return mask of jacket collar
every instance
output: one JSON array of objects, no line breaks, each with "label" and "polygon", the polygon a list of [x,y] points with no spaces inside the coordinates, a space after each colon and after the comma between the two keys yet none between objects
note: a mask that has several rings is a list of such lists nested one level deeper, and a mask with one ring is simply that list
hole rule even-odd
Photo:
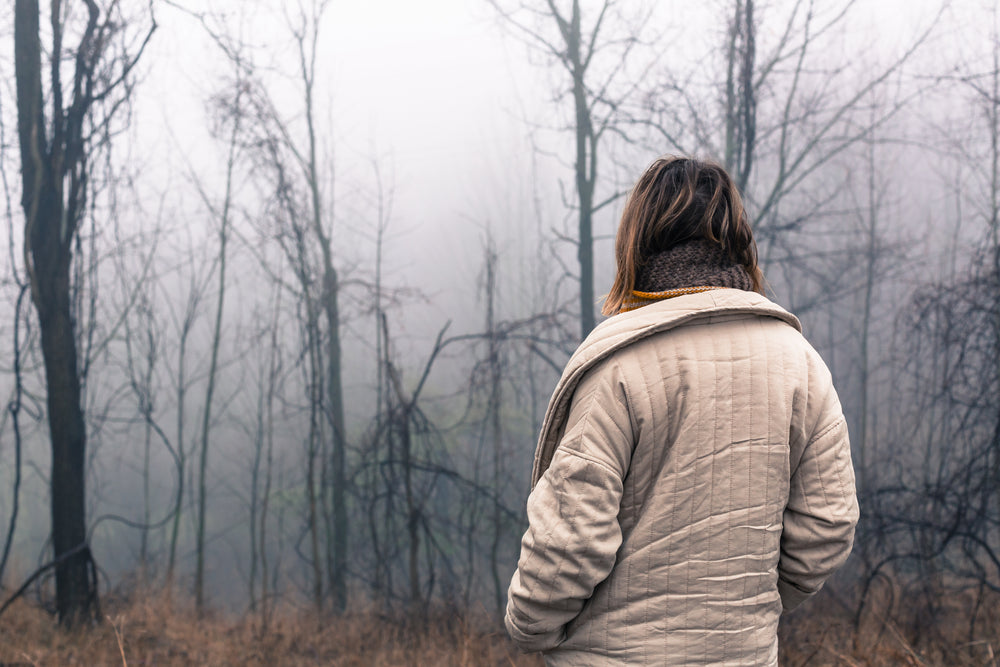
[{"label": "jacket collar", "polygon": [[571,357],[551,398],[545,415],[534,458],[531,486],[535,486],[548,467],[558,445],[574,391],[588,370],[616,351],[654,334],[694,323],[709,318],[723,318],[751,316],[772,317],[784,321],[801,332],[801,324],[796,317],[760,294],[736,289],[719,289],[665,299],[612,317],[599,324],[583,342]]}]

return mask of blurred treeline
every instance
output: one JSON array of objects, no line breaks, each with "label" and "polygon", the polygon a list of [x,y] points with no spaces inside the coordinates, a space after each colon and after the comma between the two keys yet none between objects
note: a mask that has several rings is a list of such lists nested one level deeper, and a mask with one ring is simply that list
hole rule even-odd
[{"label": "blurred treeline", "polygon": [[[202,7],[199,3],[96,1],[42,4],[40,25],[43,149],[65,141],[73,168],[62,173],[70,307],[85,428],[86,533],[101,590],[166,590],[204,607],[238,608],[262,619],[288,603],[334,612],[365,607],[420,615],[433,605],[493,614],[501,609],[518,551],[535,432],[562,365],[594,322],[609,275],[616,218],[630,183],[659,153],[691,153],[723,162],[745,194],[772,297],[802,318],[807,336],[831,366],[850,425],[862,513],[854,556],[824,603],[859,624],[871,616],[924,633],[946,615],[973,641],[983,638],[1000,586],[1000,9],[995,2],[942,4],[721,0],[681,11],[669,3],[492,0],[475,9],[501,35],[528,101],[510,119],[527,148],[505,170],[522,176],[481,184],[488,211],[459,212],[441,228],[475,225],[477,244],[463,249],[464,289],[447,292],[400,275],[387,261],[423,251],[408,245],[392,159],[383,151],[341,150],[329,114],[322,44],[337,5],[318,0]],[[42,325],[33,296],[43,267],[28,251],[32,198],[25,195],[14,52],[5,50],[0,105],[5,241],[0,332],[5,409],[0,424],[0,577],[7,595],[53,556],[49,514],[52,477]],[[177,25],[210,45],[215,75],[200,83],[208,141],[183,160],[162,163],[142,152],[144,77],[170,60],[144,49]],[[25,594],[54,605],[50,569]],[[263,21],[278,35],[272,43],[253,31]],[[1,30],[13,36],[14,15],[6,12]]]}]

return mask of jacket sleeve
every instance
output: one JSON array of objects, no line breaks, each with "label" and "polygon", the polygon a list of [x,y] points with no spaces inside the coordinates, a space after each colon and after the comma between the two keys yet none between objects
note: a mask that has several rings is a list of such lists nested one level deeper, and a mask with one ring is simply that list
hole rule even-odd
[{"label": "jacket sleeve", "polygon": [[788,503],[784,512],[778,575],[778,588],[784,610],[791,610],[820,590],[827,578],[845,562],[853,546],[854,532],[859,515],[847,427],[840,403],[825,365],[819,361],[821,381],[819,391],[810,386],[810,394],[818,396],[818,409],[807,410],[807,422],[811,427],[803,436],[804,446],[797,462],[792,461]]},{"label": "jacket sleeve", "polygon": [[550,465],[529,496],[527,503],[528,528],[522,540],[520,558],[509,588],[505,624],[512,639],[525,652],[553,649],[565,639],[565,626],[577,616],[597,585],[609,575],[622,541],[618,515],[625,477],[632,454],[633,432],[624,377],[609,360],[590,370],[574,393],[564,433]]}]

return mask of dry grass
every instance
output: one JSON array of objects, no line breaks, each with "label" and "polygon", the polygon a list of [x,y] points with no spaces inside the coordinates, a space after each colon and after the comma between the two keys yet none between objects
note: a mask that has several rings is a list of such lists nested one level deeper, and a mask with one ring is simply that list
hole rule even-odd
[{"label": "dry grass", "polygon": [[[519,654],[499,627],[485,619],[465,620],[441,613],[418,623],[400,623],[371,612],[318,620],[312,615],[291,610],[276,613],[267,632],[262,632],[257,620],[212,617],[198,621],[190,611],[190,605],[172,605],[153,595],[130,603],[104,601],[105,622],[87,631],[68,633],[58,628],[47,613],[21,600],[0,619],[0,664],[51,665],[346,665],[541,666],[539,657]],[[855,666],[860,667],[1000,666],[1000,600],[980,608],[975,628],[969,628],[969,600],[956,595],[940,605],[931,617],[914,612],[916,605],[899,604],[890,621],[876,599],[864,616],[857,634],[850,614],[832,598],[818,599],[782,622],[781,633],[781,665],[791,667]]]},{"label": "dry grass", "polygon": [[830,596],[821,593],[820,598],[782,621],[780,663],[788,667],[814,667],[837,666],[862,667],[1000,667],[1000,601],[995,596],[979,608],[974,626],[970,627],[971,611],[975,605],[972,594],[942,593],[935,601],[935,609],[929,612],[919,599],[899,598],[893,603],[877,595],[873,597],[856,630],[854,616]]},{"label": "dry grass", "polygon": [[220,618],[196,619],[193,614],[174,611],[163,599],[150,598],[129,604],[104,603],[105,622],[86,631],[66,632],[55,626],[51,617],[29,603],[19,602],[0,619],[0,664],[47,665],[332,665],[344,666],[437,665],[460,667],[486,665],[541,666],[540,658],[519,654],[500,629],[483,621],[472,623],[441,616],[408,626],[374,614],[351,615],[318,621],[311,615],[290,611],[276,615],[265,634],[254,621]]}]

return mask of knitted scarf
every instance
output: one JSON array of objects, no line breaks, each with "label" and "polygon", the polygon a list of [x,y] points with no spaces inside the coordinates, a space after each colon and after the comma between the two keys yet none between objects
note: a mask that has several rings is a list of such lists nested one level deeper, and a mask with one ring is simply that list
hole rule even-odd
[{"label": "knitted scarf", "polygon": [[683,243],[651,256],[638,268],[634,290],[622,305],[620,312],[626,312],[665,298],[723,288],[731,288],[753,291],[751,279],[744,268],[730,259],[728,252],[716,243],[703,239],[697,239]]}]

